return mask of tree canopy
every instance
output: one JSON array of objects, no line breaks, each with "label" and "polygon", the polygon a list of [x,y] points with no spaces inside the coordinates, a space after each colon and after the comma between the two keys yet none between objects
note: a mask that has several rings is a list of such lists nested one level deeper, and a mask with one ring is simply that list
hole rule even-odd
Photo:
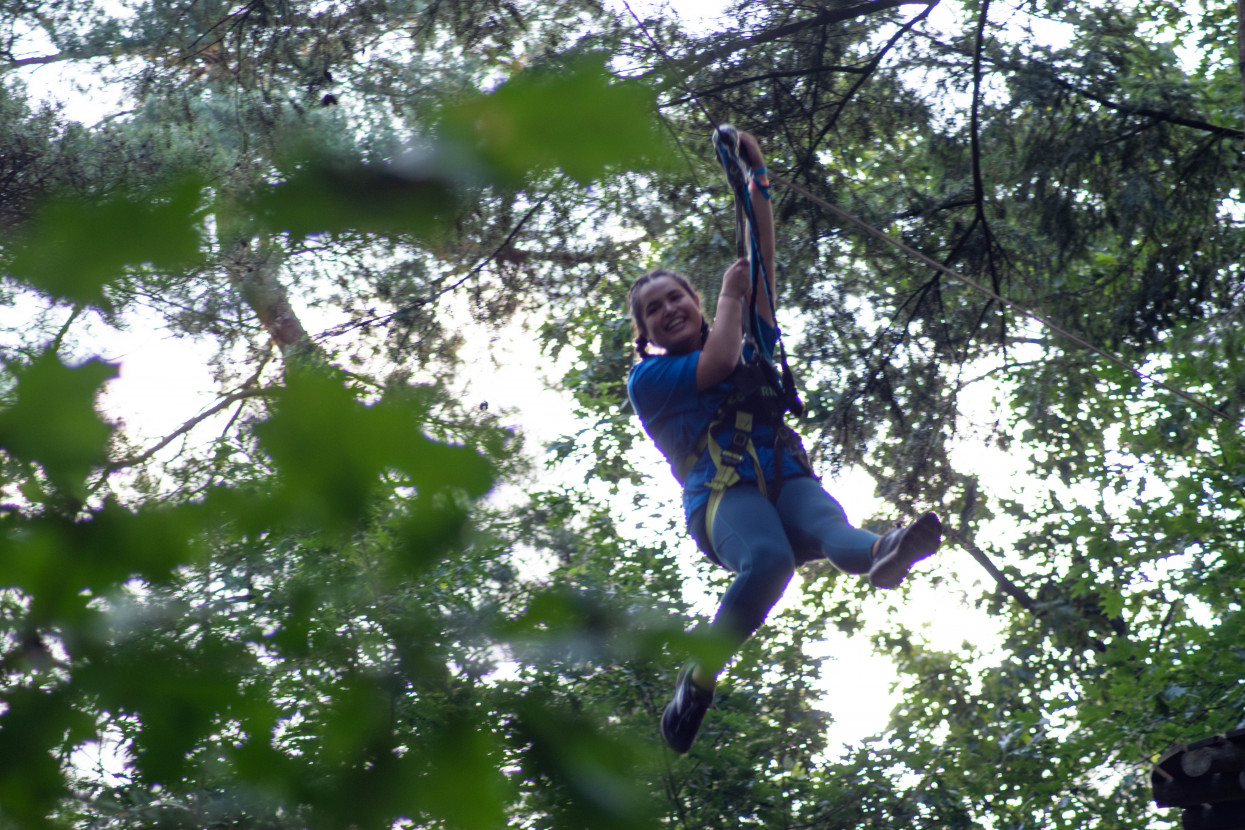
[{"label": "tree canopy", "polygon": [[[1169,746],[1245,726],[1242,586],[1245,582],[1245,388],[1240,8],[1229,3],[894,0],[735,3],[707,30],[651,6],[480,0],[0,2],[0,378],[0,827],[488,827],[1163,828],[1178,818],[1152,804],[1148,767]],[[654,467],[623,387],[632,356],[625,287],[651,266],[675,267],[708,288],[733,257],[733,210],[708,145],[715,121],[757,134],[775,180],[781,321],[809,411],[796,423],[828,485],[861,473],[876,483],[877,526],[932,508],[945,517],[945,550],[891,598],[825,568],[806,568],[797,595],[736,658],[705,733],[686,759],[663,749],[656,724],[680,662],[712,646],[694,622],[723,580],[682,536],[668,473]],[[155,442],[136,428],[145,413],[103,408],[101,395],[126,364],[104,359],[110,340],[138,328],[195,344],[205,353],[215,399]],[[543,365],[506,371],[556,374],[572,426],[547,448],[525,441],[523,424],[548,415],[464,397],[478,344],[513,329],[540,347]],[[820,647],[834,631],[865,639],[895,668],[897,705],[883,732],[857,745],[834,742],[824,688],[854,682]],[[88,121],[31,90],[60,67],[107,109]],[[953,608],[982,621],[952,647],[930,640],[925,623]]]}]

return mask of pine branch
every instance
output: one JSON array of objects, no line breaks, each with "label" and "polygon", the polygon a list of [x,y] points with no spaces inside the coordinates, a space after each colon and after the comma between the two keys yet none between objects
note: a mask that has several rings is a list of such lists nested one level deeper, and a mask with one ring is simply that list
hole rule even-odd
[{"label": "pine branch", "polygon": [[394,311],[387,314],[373,316],[367,319],[348,322],[331,328],[316,336],[316,340],[340,335],[361,327],[365,327],[384,322],[415,309],[434,302],[439,298],[456,290],[494,261],[505,260],[507,251],[517,251],[513,246],[514,240],[525,225],[549,201],[549,194],[545,194],[512,228],[502,243],[470,269],[458,280],[429,294],[406,303]]},{"label": "pine branch", "polygon": [[0,75],[12,71],[31,66],[40,66],[75,60],[86,60],[103,57],[112,54],[112,50],[102,49],[96,50],[74,51],[63,52],[51,55],[27,57],[8,61],[0,66]]},{"label": "pine branch", "polygon": [[262,238],[255,239],[241,238],[232,245],[232,254],[226,259],[225,268],[231,282],[271,339],[285,355],[290,357],[315,354],[315,345],[309,337],[290,301],[288,291],[279,278],[283,257],[279,250]]},{"label": "pine branch", "polygon": [[1097,94],[1080,88],[1071,82],[1053,75],[1050,79],[1058,85],[1074,93],[1110,109],[1126,115],[1137,115],[1152,119],[1156,122],[1165,122],[1202,131],[1229,138],[1245,138],[1245,130],[1221,126],[1199,119],[1191,118],[1150,107],[1119,103]]},{"label": "pine branch", "polygon": [[[980,225],[985,241],[986,259],[993,289],[997,293],[1002,291],[1001,280],[996,266],[994,237],[985,208],[985,189],[981,161],[982,152],[980,137],[980,113],[982,97],[983,62],[986,26],[988,22],[989,0],[983,0],[978,19],[973,59],[973,93],[970,120],[970,151],[974,191],[975,225]],[[980,312],[974,331],[983,325],[994,305],[993,299],[988,299]],[[1000,340],[1006,342],[1006,318],[1000,314]],[[966,343],[965,354],[967,358],[968,347]]]},{"label": "pine branch", "polygon": [[[678,62],[678,70],[686,76],[693,74],[716,61],[725,59],[737,52],[758,47],[812,28],[838,23],[887,11],[905,5],[927,5],[927,12],[940,0],[875,0],[842,8],[825,10],[809,18],[782,25],[723,43],[717,43],[710,37],[699,42],[700,49],[696,53]],[[652,75],[661,70],[653,70]]]},{"label": "pine branch", "polygon": [[[1084,89],[1060,76],[1057,68],[1051,64],[1032,58],[1026,63],[994,59],[989,60],[991,67],[997,70],[1007,70],[1019,73],[1030,72],[1041,72],[1043,78],[1064,89],[1120,113],[1148,117],[1157,122],[1166,122],[1230,138],[1245,138],[1245,130],[1227,127],[1202,120],[1155,108],[1121,103]],[[928,41],[953,54],[962,54],[962,49],[926,34]],[[1243,56],[1243,67],[1245,67],[1245,56]]]},{"label": "pine branch", "polygon": [[[872,72],[872,65],[860,66],[832,65],[805,69],[776,71],[744,78],[694,90],[696,97],[702,97],[752,84],[788,78],[796,78],[813,76],[826,72],[836,72],[846,74],[860,74]],[[693,101],[693,96],[689,94],[669,101],[662,106],[677,106]]]},{"label": "pine branch", "polygon": [[1242,91],[1242,103],[1245,108],[1245,0],[1236,0],[1237,24],[1238,64]]},{"label": "pine branch", "polygon": [[900,39],[908,33],[931,13],[938,0],[926,5],[924,10],[905,23],[871,59],[860,76],[839,102],[835,110],[812,144],[812,148],[819,146],[838,119],[847,105],[880,65],[883,58],[893,49]]}]

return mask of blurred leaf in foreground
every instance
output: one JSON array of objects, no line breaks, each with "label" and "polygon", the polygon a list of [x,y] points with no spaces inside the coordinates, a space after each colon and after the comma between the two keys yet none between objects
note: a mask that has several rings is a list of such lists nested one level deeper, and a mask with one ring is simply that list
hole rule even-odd
[{"label": "blurred leaf in foreground", "polygon": [[112,428],[96,412],[95,401],[101,385],[118,374],[117,366],[95,358],[77,367],[66,367],[54,354],[44,354],[28,365],[17,370],[16,402],[0,414],[0,445],[18,459],[41,464],[51,481],[68,489],[80,488],[93,465],[103,462]]},{"label": "blurred leaf in foreground", "polygon": [[604,175],[611,168],[650,169],[663,167],[673,155],[657,126],[654,92],[634,80],[621,80],[608,73],[600,59],[589,56],[556,73],[534,69],[521,72],[492,93],[457,103],[442,112],[441,132],[448,141],[476,148],[482,160],[503,180],[520,181],[532,172],[557,167],[579,182],[586,183]]},{"label": "blurred leaf in foreground", "polygon": [[127,267],[149,263],[158,268],[172,268],[192,263],[199,255],[200,241],[194,220],[201,186],[188,178],[153,198],[150,194],[132,194],[106,199],[54,198],[37,211],[13,250],[8,273],[54,298],[107,308],[106,286],[121,275]]}]

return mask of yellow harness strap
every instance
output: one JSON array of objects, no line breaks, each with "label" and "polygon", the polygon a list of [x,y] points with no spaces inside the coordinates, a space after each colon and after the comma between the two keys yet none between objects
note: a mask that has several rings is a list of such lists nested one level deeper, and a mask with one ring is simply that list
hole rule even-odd
[{"label": "yellow harness strap", "polygon": [[712,436],[713,431],[720,424],[720,420],[714,420],[699,441],[696,448],[685,461],[683,467],[683,478],[707,448],[715,468],[715,475],[707,484],[711,491],[705,514],[706,534],[709,544],[713,546],[712,530],[717,511],[725,491],[741,480],[737,468],[747,456],[751,458],[756,476],[757,484],[763,496],[768,497],[765,479],[759,457],[752,439],[753,414],[742,410],[736,410],[734,428],[729,447],[723,448]]}]

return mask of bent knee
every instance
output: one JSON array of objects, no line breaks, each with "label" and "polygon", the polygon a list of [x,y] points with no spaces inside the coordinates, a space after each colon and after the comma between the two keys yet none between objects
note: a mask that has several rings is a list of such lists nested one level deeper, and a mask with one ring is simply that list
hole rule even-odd
[{"label": "bent knee", "polygon": [[780,590],[785,587],[795,572],[796,564],[794,553],[788,549],[775,548],[758,551],[751,557],[740,573],[754,581],[779,586]]}]

